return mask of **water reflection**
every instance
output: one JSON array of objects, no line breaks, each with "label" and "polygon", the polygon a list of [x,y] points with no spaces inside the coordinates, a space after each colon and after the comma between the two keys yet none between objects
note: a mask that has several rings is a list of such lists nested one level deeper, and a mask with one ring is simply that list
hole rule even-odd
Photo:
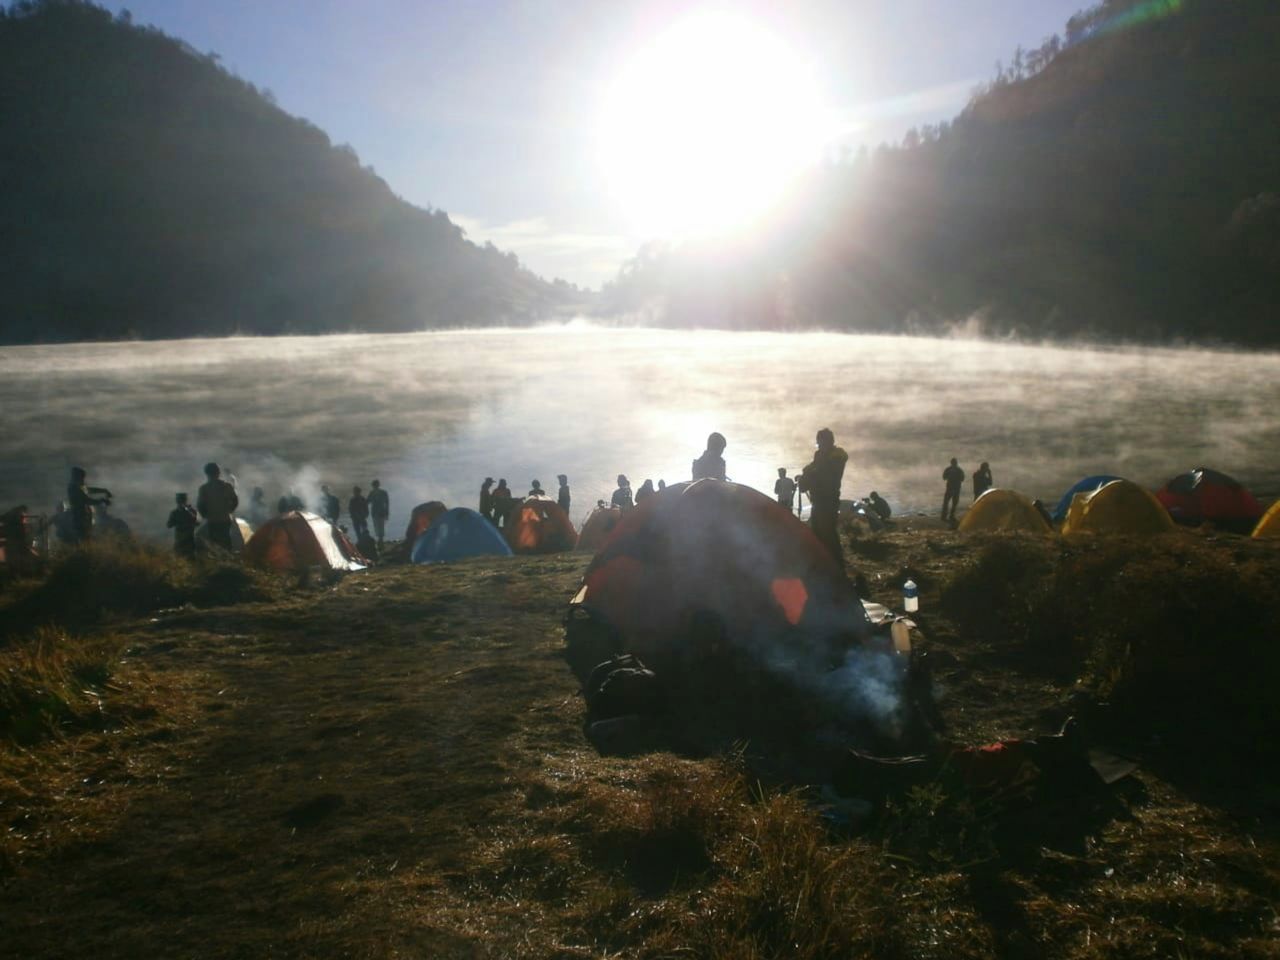
[{"label": "water reflection", "polygon": [[71,463],[89,467],[92,481],[116,492],[116,512],[137,529],[159,536],[174,491],[197,489],[202,463],[213,458],[236,475],[243,489],[263,485],[271,503],[288,486],[308,487],[322,480],[344,494],[378,475],[393,497],[392,531],[402,527],[412,504],[431,498],[472,507],[484,476],[506,477],[514,489],[567,472],[573,485],[575,523],[598,498],[608,499],[615,475],[683,481],[711,429],[726,434],[729,477],[770,492],[778,465],[794,471],[810,458],[816,429],[828,425],[851,455],[844,495],[881,491],[897,511],[938,508],[942,469],[952,455],[969,471],[990,460],[997,482],[1052,501],[1084,474],[1112,472],[1152,487],[1198,462],[1215,465],[1268,495],[1280,491],[1278,395],[1280,356],[1205,351],[1072,349],[913,338],[571,329],[28,347],[0,350],[1,507],[20,502],[47,511],[61,494]]}]

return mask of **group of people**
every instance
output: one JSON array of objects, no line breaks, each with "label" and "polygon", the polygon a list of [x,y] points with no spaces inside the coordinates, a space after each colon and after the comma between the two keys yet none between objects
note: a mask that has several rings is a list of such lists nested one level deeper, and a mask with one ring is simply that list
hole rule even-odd
[{"label": "group of people", "polygon": [[[499,478],[495,487],[493,477],[486,477],[482,483],[479,496],[479,513],[500,528],[505,526],[512,507],[518,501],[511,491],[505,478]],[[571,493],[567,475],[562,474],[557,477],[559,485],[556,503],[568,515],[571,505]],[[549,498],[539,479],[532,479],[527,497]]]},{"label": "group of people", "polygon": [[[796,510],[796,493],[808,495],[811,506],[809,524],[817,537],[843,566],[843,553],[837,532],[841,485],[849,454],[836,444],[833,432],[826,427],[816,432],[814,458],[793,478],[780,466],[773,491],[778,503],[790,511]],[[185,492],[178,492],[166,526],[173,531],[175,552],[190,556],[196,551],[196,531],[203,519],[211,543],[233,550],[232,530],[240,503],[235,484],[223,478],[219,464],[211,462],[204,466],[206,482],[200,486],[194,506]],[[61,521],[60,538],[69,543],[87,542],[92,536],[95,508],[103,512],[113,500],[109,489],[88,486],[86,470],[73,466]],[[360,486],[353,486],[345,508],[356,540],[375,539],[378,546],[383,546],[390,509],[389,495],[378,479],[373,479],[367,497]],[[479,512],[497,526],[503,527],[513,505],[518,501],[504,478],[485,477],[480,489]],[[720,432],[712,432],[702,454],[691,462],[691,480],[712,479],[729,480],[724,455],[728,442]],[[634,493],[626,474],[619,474],[610,505],[626,512],[667,487],[665,481],[646,479]],[[954,457],[942,475],[945,487],[941,518],[953,522],[966,474]],[[321,488],[318,503],[309,506],[336,526],[342,515],[342,503],[325,483]],[[254,486],[246,512],[255,527],[272,516],[262,488]],[[993,485],[990,466],[985,460],[972,475],[974,500]],[[892,514],[888,503],[874,490],[861,506],[885,520]],[[274,512],[281,514],[309,507],[295,492],[280,496]],[[560,473],[556,502],[567,515],[572,503],[568,476]],[[526,497],[549,497],[538,479],[534,479]]]},{"label": "group of people", "polygon": [[[794,480],[788,476],[786,468],[779,468],[774,492],[778,502],[790,511],[795,509],[795,496],[797,491],[807,494],[811,502],[810,525],[815,534],[842,566],[844,561],[836,525],[838,514],[842,479],[849,455],[835,444],[834,434],[830,429],[824,428],[816,434],[816,449],[812,460]],[[720,432],[712,432],[708,437],[705,450],[691,463],[691,480],[713,479],[729,481],[724,453],[728,442]],[[619,473],[610,505],[626,511],[666,488],[665,481],[660,479],[656,486],[648,479],[633,493],[627,477]],[[872,497],[882,506],[874,508],[886,519],[889,514],[889,506],[873,490]]]},{"label": "group of people", "polygon": [[[233,530],[241,503],[234,478],[226,479],[219,464],[210,461],[203,468],[206,480],[198,489],[196,500],[193,505],[187,492],[176,492],[174,506],[167,518],[166,527],[173,531],[175,553],[191,557],[196,551],[196,533],[203,521],[210,544],[234,550]],[[54,517],[54,526],[60,540],[69,545],[87,542],[95,536],[110,531],[128,533],[122,523],[104,515],[112,500],[112,493],[104,488],[87,486],[87,472],[82,467],[72,467],[66,496]],[[359,486],[354,486],[346,508],[356,540],[368,538],[370,520],[378,547],[383,544],[390,507],[389,495],[378,479],[374,479],[367,497]],[[313,510],[335,525],[339,523],[343,508],[339,499],[324,483],[317,502],[309,505],[295,492],[284,493],[277,502],[275,512],[280,515],[293,511]],[[270,519],[272,514],[262,487],[254,487],[244,513],[255,528]]]},{"label": "group of people", "polygon": [[[951,458],[950,463],[941,474],[945,485],[941,517],[945,521],[954,522],[961,492],[965,478],[965,470],[959,466],[956,458]],[[994,484],[989,463],[984,460],[972,475],[973,498],[975,501]]]}]

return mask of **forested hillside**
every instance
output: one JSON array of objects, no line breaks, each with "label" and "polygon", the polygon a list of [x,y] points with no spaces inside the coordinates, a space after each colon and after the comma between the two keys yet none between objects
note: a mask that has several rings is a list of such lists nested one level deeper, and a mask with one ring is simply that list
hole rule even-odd
[{"label": "forested hillside", "polygon": [[275,107],[270,97],[179,41],[77,0],[45,0],[0,7],[0,342],[352,330],[407,330],[435,326],[526,322],[555,312],[566,291],[532,276],[511,255],[469,243],[444,212],[419,210],[403,201],[346,146],[334,146],[322,130]]},{"label": "forested hillside", "polygon": [[765,235],[731,251],[720,248],[648,248],[604,291],[607,310],[680,325],[935,331],[960,322],[991,333],[1159,340],[1174,338],[1280,345],[1280,5],[1272,0],[1109,0],[1073,18],[1064,33],[1029,51],[1020,50],[952,123],[910,132],[903,144],[827,165]]}]

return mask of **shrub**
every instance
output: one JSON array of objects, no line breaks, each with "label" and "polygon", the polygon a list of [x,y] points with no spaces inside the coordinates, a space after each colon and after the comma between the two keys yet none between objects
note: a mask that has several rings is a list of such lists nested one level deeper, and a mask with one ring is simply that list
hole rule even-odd
[{"label": "shrub", "polygon": [[208,606],[266,599],[277,593],[281,585],[268,574],[247,568],[230,558],[203,558],[192,563],[156,546],[131,541],[105,540],[81,546],[57,556],[44,580],[10,603],[3,613],[0,635],[27,631],[39,625],[54,623],[78,627],[114,616],[135,616],[189,602]]},{"label": "shrub", "polygon": [[1144,540],[1101,537],[1063,543],[1002,539],[983,544],[974,563],[958,573],[943,591],[943,603],[966,634],[991,637],[996,646],[1064,679],[1081,679],[1096,696],[1108,699],[1126,721],[1142,728],[1199,737],[1231,732],[1230,742],[1273,731],[1280,722],[1280,704],[1273,692],[1280,679],[1280,553],[1250,541],[1213,542],[1185,532]]}]

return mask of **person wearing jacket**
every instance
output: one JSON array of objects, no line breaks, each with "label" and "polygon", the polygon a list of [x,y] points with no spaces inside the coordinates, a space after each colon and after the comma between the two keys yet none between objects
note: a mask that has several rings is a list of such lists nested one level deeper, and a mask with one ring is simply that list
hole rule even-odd
[{"label": "person wearing jacket", "polygon": [[231,526],[234,521],[234,513],[239,504],[238,497],[234,487],[220,477],[221,471],[218,463],[210,462],[205,465],[204,470],[207,480],[199,489],[197,499],[197,511],[207,524],[210,541],[229,551],[233,550],[231,535]]},{"label": "person wearing jacket", "polygon": [[798,489],[808,494],[810,501],[810,527],[842,569],[844,565],[843,551],[838,535],[837,524],[842,477],[848,461],[848,454],[835,444],[833,432],[826,427],[816,433],[816,448],[813,459],[802,471],[797,483]]}]

